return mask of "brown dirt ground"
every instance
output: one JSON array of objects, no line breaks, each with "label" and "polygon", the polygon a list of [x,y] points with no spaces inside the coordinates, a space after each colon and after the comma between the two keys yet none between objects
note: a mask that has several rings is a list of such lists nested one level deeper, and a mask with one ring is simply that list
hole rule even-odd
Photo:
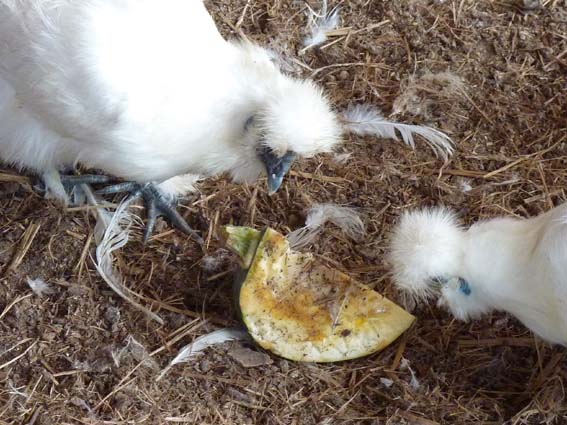
[{"label": "brown dirt ground", "polygon": [[[272,364],[244,369],[227,354],[231,347],[247,344],[230,343],[213,348],[197,361],[173,369],[167,377],[156,383],[156,368],[142,361],[138,350],[126,350],[119,360],[112,359],[132,336],[150,352],[162,348],[153,357],[161,369],[193,338],[227,324],[234,324],[230,286],[232,262],[224,257],[214,233],[219,224],[269,225],[285,232],[302,225],[307,207],[317,202],[332,202],[359,207],[365,214],[369,232],[365,241],[355,246],[330,226],[312,250],[352,276],[397,300],[384,259],[389,229],[404,209],[441,203],[457,209],[466,222],[502,214],[533,216],[565,200],[567,177],[567,2],[544,0],[536,9],[525,9],[523,1],[415,0],[342,2],[343,26],[352,28],[349,35],[333,37],[334,44],[299,55],[306,21],[304,2],[227,0],[208,3],[227,37],[240,31],[304,64],[299,68],[304,77],[314,73],[339,108],[355,101],[370,102],[403,121],[433,125],[447,132],[457,142],[458,152],[444,165],[421,143],[415,152],[397,142],[349,137],[339,151],[354,154],[345,165],[328,156],[299,164],[278,196],[266,197],[264,182],[245,188],[221,178],[203,183],[199,195],[182,210],[195,227],[210,238],[206,255],[222,257],[217,269],[206,271],[201,267],[204,254],[191,241],[166,227],[144,248],[140,241],[141,229],[121,253],[122,271],[130,288],[165,319],[165,326],[157,325],[112,293],[92,267],[94,221],[83,209],[65,211],[31,191],[26,179],[1,184],[0,261],[4,265],[0,282],[0,422],[10,424],[380,424],[506,424],[567,423],[567,367],[565,349],[542,344],[512,318],[498,313],[471,323],[459,323],[433,306],[423,305],[417,309],[418,323],[389,349],[367,358],[335,365],[298,364],[272,357]],[[41,297],[32,293],[24,281],[27,276],[44,278],[58,293]],[[33,242],[16,270],[8,270],[26,232]],[[402,357],[409,360],[419,386],[399,364]],[[173,344],[168,343],[181,331],[185,336]],[[381,377],[394,381],[390,388],[382,384]]]}]

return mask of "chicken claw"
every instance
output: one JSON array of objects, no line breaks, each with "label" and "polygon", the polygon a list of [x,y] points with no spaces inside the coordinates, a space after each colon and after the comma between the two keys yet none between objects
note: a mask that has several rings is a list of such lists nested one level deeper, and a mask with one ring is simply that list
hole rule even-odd
[{"label": "chicken claw", "polygon": [[152,235],[154,230],[157,218],[161,215],[165,216],[170,223],[190,236],[201,245],[204,243],[202,237],[194,230],[189,225],[186,221],[176,209],[175,201],[168,200],[157,187],[156,184],[151,182],[142,184],[134,182],[125,182],[108,186],[95,192],[100,195],[128,192],[130,195],[127,201],[128,202],[141,197],[146,205],[147,211],[148,219],[144,233],[144,243],[146,243]]}]

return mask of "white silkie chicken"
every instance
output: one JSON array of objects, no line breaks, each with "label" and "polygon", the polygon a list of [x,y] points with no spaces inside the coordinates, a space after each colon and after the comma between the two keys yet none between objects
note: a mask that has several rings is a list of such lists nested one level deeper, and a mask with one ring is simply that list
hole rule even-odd
[{"label": "white silkie chicken", "polygon": [[534,218],[528,219],[498,218],[473,224],[468,230],[461,229],[455,215],[445,209],[430,209],[405,213],[395,229],[391,243],[390,259],[393,267],[395,285],[417,297],[425,298],[439,294],[439,304],[448,308],[455,317],[464,320],[495,310],[505,311],[515,316],[535,333],[549,342],[567,345],[567,203]]},{"label": "white silkie chicken", "polygon": [[[201,0],[0,0],[0,157],[3,161],[38,173],[53,196],[65,201],[67,197],[59,171],[80,163],[132,182],[111,188],[107,193],[125,189],[143,196],[153,213],[175,214],[168,201],[191,190],[196,178],[227,172],[237,181],[250,181],[267,174],[269,191],[276,191],[295,157],[307,157],[330,150],[340,140],[341,130],[335,114],[320,89],[310,81],[298,80],[282,74],[269,51],[248,42],[228,42],[223,39]],[[84,179],[63,176],[63,181],[73,183],[106,181],[102,178]]]},{"label": "white silkie chicken", "polygon": [[237,181],[250,181],[267,174],[269,192],[276,192],[295,158],[306,157],[331,150],[339,141],[343,130],[397,139],[397,130],[406,143],[413,146],[412,132],[419,134],[442,155],[452,152],[451,139],[435,129],[388,122],[372,109],[356,108],[347,111],[343,127],[321,90],[312,81],[294,79],[280,71],[273,54],[249,42],[228,42],[222,37],[201,0],[0,0],[0,159],[17,167],[30,169],[42,177],[48,193],[67,202],[66,187],[87,182],[107,183],[105,176],[60,176],[60,171],[74,167],[77,163],[123,179],[127,182],[104,189],[98,193],[131,192],[133,197],[142,195],[148,207],[147,240],[158,213],[163,213],[177,226],[191,234],[191,230],[174,208],[173,200],[192,190],[197,177],[228,173]]}]

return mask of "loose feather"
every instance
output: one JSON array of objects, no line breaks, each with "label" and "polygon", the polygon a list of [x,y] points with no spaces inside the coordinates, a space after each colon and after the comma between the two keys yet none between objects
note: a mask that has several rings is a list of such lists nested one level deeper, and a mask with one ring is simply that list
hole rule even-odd
[{"label": "loose feather", "polygon": [[145,366],[153,370],[158,370],[159,367],[157,362],[152,358],[152,354],[148,352],[145,346],[138,341],[131,335],[129,335],[126,340],[126,345],[122,351],[126,350],[136,361],[141,362]]},{"label": "loose feather", "polygon": [[213,273],[218,272],[221,268],[226,262],[229,257],[230,259],[229,251],[224,249],[220,249],[211,255],[204,256],[201,263],[202,268],[208,273]]},{"label": "loose feather", "polygon": [[97,224],[95,227],[95,239],[97,243],[95,267],[99,274],[113,291],[137,309],[145,313],[147,316],[161,324],[165,323],[160,317],[127,295],[132,292],[125,286],[119,271],[114,268],[114,257],[113,253],[126,245],[129,239],[129,230],[136,217],[128,211],[129,207],[133,200],[128,200],[121,203],[111,217],[107,211],[102,209],[88,185],[82,185],[81,187],[85,194],[88,201],[95,209],[97,216]]},{"label": "loose feather", "polygon": [[133,222],[133,216],[127,211],[131,203],[127,201],[121,203],[113,215],[101,241],[96,250],[96,260],[95,265],[98,272],[105,281],[117,294],[136,308],[158,323],[163,324],[163,320],[156,314],[134,300],[127,293],[127,289],[120,274],[114,267],[114,259],[113,252],[118,250],[125,246],[129,239],[129,229]]},{"label": "loose feather", "polygon": [[398,140],[400,135],[404,143],[415,149],[415,145],[414,134],[421,136],[437,155],[445,159],[454,152],[453,142],[447,135],[436,129],[429,127],[417,125],[412,125],[393,122],[386,120],[379,110],[370,105],[362,104],[350,105],[343,114],[343,128],[347,131],[362,136],[371,136],[387,138]]},{"label": "loose feather", "polygon": [[304,48],[298,53],[303,54],[308,50],[324,43],[327,39],[329,32],[336,29],[340,24],[340,9],[338,6],[329,11],[327,0],[323,0],[320,12],[316,12],[308,5],[308,28],[310,35],[304,38]]},{"label": "loose feather", "polygon": [[360,217],[359,213],[354,209],[333,204],[316,204],[309,210],[305,226],[286,235],[292,249],[300,249],[314,241],[316,237],[320,234],[325,223],[330,222],[337,226],[348,236],[355,240],[359,240],[363,238],[366,232],[364,224]]},{"label": "loose feather", "polygon": [[402,358],[400,365],[400,370],[408,370],[410,373],[411,377],[410,381],[410,385],[414,391],[415,391],[419,390],[420,386],[420,384],[413,369],[411,368],[409,360]]},{"label": "loose feather", "polygon": [[36,295],[40,296],[53,294],[57,292],[57,291],[46,283],[43,279],[39,278],[35,279],[27,278],[27,283],[31,289]]},{"label": "loose feather", "polygon": [[225,342],[237,340],[245,340],[250,338],[246,330],[231,328],[221,329],[197,338],[190,344],[183,347],[178,354],[162,372],[157,378],[156,380],[160,380],[174,365],[181,363],[187,362],[202,354],[204,350],[214,345],[220,344]]},{"label": "loose feather", "polygon": [[333,161],[338,164],[343,165],[347,164],[349,162],[353,155],[351,152],[347,152],[343,153],[338,153],[333,156]]},{"label": "loose feather", "polygon": [[100,208],[100,204],[98,200],[88,185],[83,184],[79,186],[79,190],[75,190],[75,193],[81,193],[78,196],[85,198],[87,203],[93,207],[94,207],[94,214],[97,220],[95,225],[94,234],[95,241],[98,247],[104,236],[105,232],[109,225],[112,218],[112,213],[104,208]]}]

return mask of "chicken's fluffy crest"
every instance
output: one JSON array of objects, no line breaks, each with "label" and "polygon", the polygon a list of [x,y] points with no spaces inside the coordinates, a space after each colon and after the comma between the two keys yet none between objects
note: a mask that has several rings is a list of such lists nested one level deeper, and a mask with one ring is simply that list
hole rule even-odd
[{"label": "chicken's fluffy crest", "polygon": [[283,85],[282,90],[286,93],[276,93],[267,100],[265,109],[260,111],[259,118],[262,129],[272,148],[281,155],[288,149],[293,146],[293,151],[302,157],[310,157],[317,153],[328,152],[340,141],[342,130],[334,113],[327,99],[320,88],[311,81],[307,80],[296,80],[288,77],[287,84]]},{"label": "chicken's fluffy crest", "polygon": [[437,208],[404,213],[392,236],[390,256],[390,261],[393,267],[394,279],[398,286],[412,294],[425,297],[429,295],[429,279],[439,276],[457,276],[463,257],[463,250],[464,232],[460,229],[455,214],[444,208]]}]

